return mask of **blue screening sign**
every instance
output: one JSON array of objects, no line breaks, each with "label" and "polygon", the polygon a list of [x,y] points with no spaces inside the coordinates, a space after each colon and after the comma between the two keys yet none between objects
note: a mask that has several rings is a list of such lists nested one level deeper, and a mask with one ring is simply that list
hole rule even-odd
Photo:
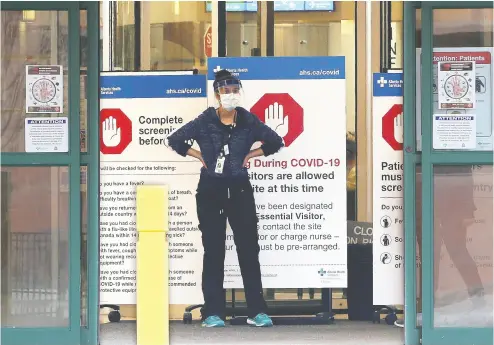
[{"label": "blue screening sign", "polygon": [[201,236],[197,226],[195,195],[201,166],[200,162],[191,158],[182,158],[168,148],[167,137],[177,129],[195,118],[207,108],[206,89],[206,75],[172,75],[162,72],[142,72],[128,73],[101,73],[100,82],[100,190],[100,256],[101,260],[100,291],[101,304],[136,304],[136,227],[136,204],[135,195],[136,187],[143,184],[168,185],[169,189],[169,287],[171,304],[203,303],[201,287],[202,249]]},{"label": "blue screening sign", "polygon": [[373,305],[402,305],[404,301],[403,287],[404,281],[404,244],[403,209],[403,139],[404,129],[403,106],[403,73],[375,73],[373,77],[372,128],[373,190],[373,219],[372,234],[373,256]]},{"label": "blue screening sign", "polygon": [[[347,286],[346,158],[346,99],[345,57],[278,57],[208,58],[208,102],[210,106],[216,106],[213,84],[215,72],[224,68],[241,80],[243,91],[242,107],[248,110],[283,139],[285,145],[281,151],[269,157],[258,157],[250,160],[248,168],[250,179],[254,189],[259,222],[258,227],[263,286],[267,288],[334,288]],[[228,228],[227,233],[224,288],[243,288],[232,230]],[[256,143],[252,148],[257,148],[261,143]]]}]

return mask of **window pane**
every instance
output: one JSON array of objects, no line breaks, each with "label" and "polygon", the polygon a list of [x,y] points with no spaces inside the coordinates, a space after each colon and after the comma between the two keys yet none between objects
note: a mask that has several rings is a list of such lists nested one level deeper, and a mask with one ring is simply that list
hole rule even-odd
[{"label": "window pane", "polygon": [[134,1],[115,1],[113,4],[113,13],[114,11],[113,21],[115,24],[113,56],[113,69],[123,71],[134,71],[135,45],[135,36]]},{"label": "window pane", "polygon": [[1,167],[1,217],[2,221],[1,234],[1,263],[2,327],[67,327],[69,320],[69,306],[68,301],[69,279],[69,208],[68,183],[61,179],[61,171],[68,169],[64,167]]},{"label": "window pane", "polygon": [[[438,76],[438,69],[439,62],[435,63],[433,69],[434,97],[433,114],[456,114],[475,115],[475,126],[476,136],[472,144],[472,149],[483,150],[492,150],[492,123],[493,117],[492,94],[492,69],[493,25],[493,10],[487,9],[442,9],[433,11],[433,38],[434,54],[438,61],[456,61],[460,62],[475,61],[475,74],[469,88],[469,81],[461,76],[454,76],[449,72],[445,72],[450,75],[442,86]],[[457,108],[452,104],[469,102],[470,95],[474,97],[475,109]],[[448,102],[449,108],[443,107],[444,101]],[[439,143],[433,146],[439,148]],[[444,100],[440,95],[445,94]],[[454,99],[448,101],[448,97]],[[439,135],[434,135],[435,139]],[[448,140],[448,144],[453,141]]]},{"label": "window pane", "polygon": [[434,323],[434,327],[491,327],[493,320],[493,301],[492,297],[493,275],[493,194],[492,190],[493,172],[492,166],[434,166]]},{"label": "window pane", "polygon": [[[24,122],[26,117],[53,117],[68,116],[68,39],[68,13],[64,11],[1,11],[1,45],[2,50],[1,73],[1,148],[2,152],[25,152]],[[63,65],[63,113],[26,114],[26,65]],[[48,103],[41,103],[35,99],[32,100],[39,105],[55,105]],[[40,91],[47,90],[56,93],[57,91],[46,88]]]},{"label": "window pane", "polygon": [[150,27],[150,65],[152,70],[188,70],[197,69],[202,73],[206,73],[206,68],[207,58],[206,53],[211,46],[205,42],[205,36],[211,24],[211,14],[206,5],[206,1],[169,1],[165,2],[155,1],[151,2],[142,2],[142,6],[149,6],[149,14],[147,23],[143,23],[145,29]]},{"label": "window pane", "polygon": [[87,129],[87,82],[88,50],[87,21],[87,10],[81,10],[80,13],[80,64],[81,67],[80,70],[80,148],[81,152],[87,152],[88,144],[87,140],[88,136]]},{"label": "window pane", "polygon": [[416,149],[419,153],[421,150],[422,140],[421,111],[421,81],[420,83],[421,77],[421,10],[416,8],[415,15],[415,23],[416,27],[415,32],[416,61],[416,91],[415,95],[416,99]]},{"label": "window pane", "polygon": [[[345,56],[346,64],[346,86],[347,140],[347,217],[350,221],[356,219],[356,148],[355,124],[356,118],[355,92],[356,88],[355,81],[355,61],[356,57],[355,50],[355,3],[348,1],[335,1],[334,11],[291,11],[283,4],[277,5],[275,2],[274,23],[275,36],[274,41],[274,48],[275,56]],[[268,292],[267,296],[277,300],[299,299],[308,300],[322,300],[322,289],[276,289],[276,293]],[[340,309],[346,309],[346,303],[347,293],[346,289],[332,289],[334,303]],[[295,6],[303,6],[301,2]]]},{"label": "window pane", "polygon": [[391,1],[391,43],[391,68],[396,69],[403,69],[403,2],[399,1]]},{"label": "window pane", "polygon": [[422,280],[422,258],[421,260],[422,254],[422,165],[416,165],[415,174],[416,174],[415,195],[415,209],[416,245],[416,291],[416,307],[417,315],[416,326],[421,328],[422,324],[421,320],[422,310],[422,286],[421,288]]},{"label": "window pane", "polygon": [[493,13],[492,8],[486,8],[484,9],[442,9],[433,11],[434,27],[434,47],[493,47]]},{"label": "window pane", "polygon": [[227,56],[238,57],[243,57],[252,56],[252,49],[259,48],[257,40],[257,14],[259,10],[258,8],[257,11],[245,12],[241,12],[227,11],[226,15],[227,23],[226,33],[227,51]]},{"label": "window pane", "polygon": [[82,166],[81,169],[80,183],[81,193],[81,326],[87,326],[88,308],[88,287],[87,283],[88,275],[88,251],[87,247],[88,241],[88,210],[87,187],[87,166]]}]

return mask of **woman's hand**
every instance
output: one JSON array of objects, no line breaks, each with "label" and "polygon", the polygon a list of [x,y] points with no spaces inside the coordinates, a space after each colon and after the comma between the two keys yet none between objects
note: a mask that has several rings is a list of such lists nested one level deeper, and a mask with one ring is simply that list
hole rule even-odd
[{"label": "woman's hand", "polygon": [[248,167],[249,164],[249,160],[252,158],[251,153],[250,151],[244,159],[242,167],[243,166],[244,168]]},{"label": "woman's hand", "polygon": [[243,163],[243,167],[247,167],[249,164],[249,160],[252,158],[262,156],[264,155],[263,149],[259,148],[249,152],[245,158]]},{"label": "woman's hand", "polygon": [[187,155],[188,155],[197,159],[201,162],[203,166],[207,169],[206,163],[205,162],[202,156],[202,154],[201,152],[196,150],[192,148],[191,148],[187,151]]},{"label": "woman's hand", "polygon": [[198,159],[201,163],[202,163],[203,167],[207,169],[207,166],[202,156],[202,153]]}]

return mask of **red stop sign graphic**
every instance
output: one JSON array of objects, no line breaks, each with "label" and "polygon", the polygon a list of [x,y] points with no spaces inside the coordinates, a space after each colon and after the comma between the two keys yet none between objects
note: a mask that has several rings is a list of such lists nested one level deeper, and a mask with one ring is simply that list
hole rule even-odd
[{"label": "red stop sign graphic", "polygon": [[211,57],[212,55],[212,28],[213,27],[209,26],[205,33],[204,38],[204,52],[207,57]]},{"label": "red stop sign graphic", "polygon": [[399,151],[403,150],[403,143],[398,142],[395,137],[395,120],[398,116],[402,114],[403,108],[401,104],[394,104],[382,118],[382,137],[395,151]]},{"label": "red stop sign graphic", "polygon": [[100,151],[104,154],[121,154],[132,141],[132,122],[122,110],[118,109],[104,109],[100,111]]},{"label": "red stop sign graphic", "polygon": [[[284,139],[285,147],[289,147],[303,132],[303,123],[304,109],[287,93],[266,93],[251,107],[250,111],[258,117],[263,122],[269,126],[279,134]],[[274,119],[273,116],[273,110],[274,112]]]}]

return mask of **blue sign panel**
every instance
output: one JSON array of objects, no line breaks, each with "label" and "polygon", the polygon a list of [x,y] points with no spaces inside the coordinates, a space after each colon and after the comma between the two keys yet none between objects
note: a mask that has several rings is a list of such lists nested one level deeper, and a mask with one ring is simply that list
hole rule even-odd
[{"label": "blue sign panel", "polygon": [[378,97],[403,96],[403,73],[374,73],[373,78],[373,96]]},{"label": "blue sign panel", "polygon": [[254,57],[236,58],[238,57],[212,58],[208,58],[208,79],[213,81],[215,72],[222,69],[226,69],[241,80],[288,80],[311,79],[345,79],[345,57],[341,56],[328,57]]},{"label": "blue sign panel", "polygon": [[120,99],[127,98],[177,98],[206,97],[206,77],[202,75],[119,75],[116,72],[115,75],[106,75],[100,76],[100,98],[105,99],[116,98]]}]

